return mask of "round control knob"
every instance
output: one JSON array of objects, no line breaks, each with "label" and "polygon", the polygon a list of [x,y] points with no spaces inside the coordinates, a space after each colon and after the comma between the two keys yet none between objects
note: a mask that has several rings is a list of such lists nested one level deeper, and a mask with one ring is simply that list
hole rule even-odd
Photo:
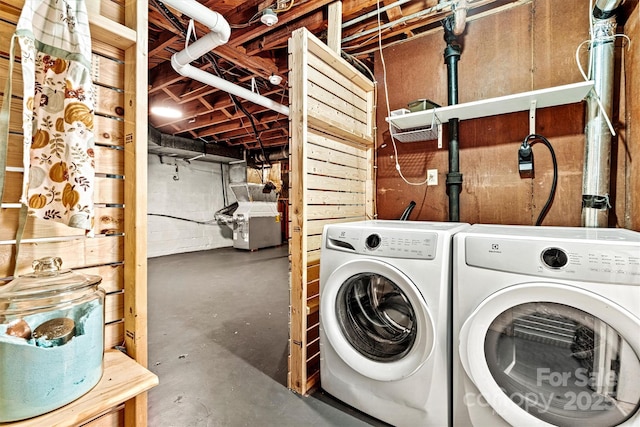
[{"label": "round control knob", "polygon": [[377,234],[372,234],[367,237],[367,238],[365,243],[367,248],[370,249],[375,249],[379,246],[381,242],[381,237]]},{"label": "round control knob", "polygon": [[556,248],[548,248],[543,251],[541,257],[542,260],[545,265],[550,268],[557,269],[564,267],[568,261],[568,257],[566,253],[562,249]]}]

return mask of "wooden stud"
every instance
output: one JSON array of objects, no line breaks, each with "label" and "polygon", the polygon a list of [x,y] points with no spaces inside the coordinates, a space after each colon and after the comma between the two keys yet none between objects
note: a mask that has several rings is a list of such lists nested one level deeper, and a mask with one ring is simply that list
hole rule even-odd
[{"label": "wooden stud", "polygon": [[328,5],[328,20],[327,43],[328,47],[339,55],[341,51],[342,28],[342,1],[337,1]]},{"label": "wooden stud", "polygon": [[[147,249],[146,245],[147,229],[147,137],[148,126],[147,113],[147,62],[148,42],[146,30],[148,26],[148,0],[125,0],[125,25],[135,31],[136,37],[135,44],[125,50],[125,123],[124,127],[125,175],[125,240],[124,244],[125,312],[125,346],[128,354],[144,367],[148,365],[147,336]],[[147,393],[142,393],[125,403],[125,426],[147,426]]]},{"label": "wooden stud", "polygon": [[305,190],[306,164],[304,147],[307,139],[307,98],[306,94],[307,66],[307,45],[306,28],[294,31],[289,42],[289,62],[291,70],[289,74],[289,85],[291,105],[290,124],[290,180],[292,186],[288,196],[291,203],[290,214],[291,227],[290,234],[291,272],[291,299],[290,316],[291,320],[290,343],[290,352],[291,356],[289,388],[301,394],[305,394],[307,390],[305,334],[306,328],[306,270],[306,241],[304,237],[306,221],[305,214]]}]

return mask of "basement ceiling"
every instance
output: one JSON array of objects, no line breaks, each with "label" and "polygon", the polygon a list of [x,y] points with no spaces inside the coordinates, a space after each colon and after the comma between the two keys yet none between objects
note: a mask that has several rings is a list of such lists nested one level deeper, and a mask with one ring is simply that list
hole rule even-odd
[{"label": "basement ceiling", "polygon": [[[288,145],[289,127],[287,116],[180,75],[172,68],[170,61],[173,54],[184,49],[189,26],[189,18],[158,0],[149,0],[149,106],[175,107],[183,113],[181,118],[165,118],[150,114],[148,123],[164,136],[170,135],[182,142],[181,148],[172,155],[188,157],[206,152],[216,159],[246,155],[250,159],[256,159],[275,151],[281,152]],[[206,7],[223,15],[232,27],[230,41],[191,64],[196,67],[263,95],[280,104],[288,105],[288,86],[287,41],[294,30],[304,27],[326,42],[328,23],[328,6],[336,0],[198,0]],[[342,56],[371,78],[375,52],[379,47],[379,36],[384,47],[441,27],[443,18],[451,14],[459,1],[415,0],[342,0]],[[468,0],[468,20],[513,4],[527,2],[522,0]],[[266,9],[271,9],[277,18],[277,24],[269,26],[260,21]],[[150,152],[165,155],[172,153],[171,147],[162,147],[150,142]],[[210,31],[196,21],[195,36],[189,37],[192,42]],[[268,78],[275,75],[283,78],[280,84],[272,84]]]}]

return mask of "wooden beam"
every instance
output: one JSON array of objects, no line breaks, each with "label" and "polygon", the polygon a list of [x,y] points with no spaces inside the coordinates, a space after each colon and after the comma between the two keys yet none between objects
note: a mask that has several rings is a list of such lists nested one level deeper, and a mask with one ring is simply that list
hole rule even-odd
[{"label": "wooden beam", "polygon": [[326,22],[322,10],[303,18],[292,23],[291,25],[281,26],[276,30],[261,38],[249,43],[245,47],[248,54],[257,54],[262,51],[286,46],[292,32],[300,28],[306,28],[311,32],[319,32],[326,28]]},{"label": "wooden beam", "polygon": [[[401,6],[394,6],[386,11],[387,16],[390,21],[400,20],[403,16],[403,12]],[[386,6],[396,1],[397,0],[384,0],[383,3]],[[412,31],[408,30],[404,32],[407,37],[411,37],[414,35]]]},{"label": "wooden beam", "polygon": [[162,51],[172,44],[178,41],[178,37],[170,32],[166,31],[161,33],[160,37],[153,44],[149,46],[149,58],[153,58],[161,51]]},{"label": "wooden beam", "polygon": [[289,197],[291,206],[289,251],[291,255],[290,270],[290,341],[289,345],[290,355],[288,387],[299,394],[307,393],[306,350],[306,331],[307,327],[306,300],[307,267],[306,262],[307,243],[304,237],[306,230],[305,206],[306,164],[304,160],[308,128],[306,91],[308,46],[305,31],[301,29],[294,32],[289,42],[290,82],[290,96],[292,96],[290,122],[290,185]]},{"label": "wooden beam", "polygon": [[235,64],[240,68],[250,71],[250,72],[266,79],[273,74],[278,74],[278,68],[274,61],[273,61],[259,57],[248,55],[236,48],[227,44],[217,47],[213,52],[217,55]]},{"label": "wooden beam", "polygon": [[[182,123],[191,118],[203,116],[201,120],[206,120],[207,114],[223,109],[234,107],[234,103],[226,93],[222,93],[223,96],[211,97],[200,97],[192,99],[190,102],[181,104],[181,109],[184,116],[178,119],[160,118],[154,118],[153,123],[155,127],[161,128],[173,124]],[[263,96],[279,95],[282,92],[283,88],[278,88],[262,93]],[[160,102],[162,98],[151,97],[150,102]],[[249,111],[255,108],[259,109],[264,107],[255,106],[254,104],[250,104]],[[283,102],[286,102],[287,98],[285,95]]]},{"label": "wooden beam", "polygon": [[[147,150],[148,116],[147,109],[148,71],[147,67],[148,49],[147,41],[148,15],[148,0],[125,0],[125,25],[136,32],[136,43],[125,51],[125,105],[124,126],[125,140],[124,155],[125,185],[124,192],[125,206],[124,217],[125,223],[124,262],[125,346],[128,354],[144,367],[148,367],[147,306],[147,248],[146,244],[147,228]],[[125,403],[125,426],[147,426],[147,393],[143,393]]]},{"label": "wooden beam", "polygon": [[328,5],[328,23],[327,44],[329,48],[340,55],[341,49],[342,29],[341,31],[342,21],[342,1],[337,1]]},{"label": "wooden beam", "polygon": [[[278,16],[279,19],[278,28],[292,21],[296,20],[317,10],[322,10],[323,7],[336,0],[298,0],[290,11],[283,13]],[[262,25],[262,27],[254,27],[241,30],[236,33],[232,33],[229,45],[236,47],[258,38],[263,35],[273,30],[273,28]]]},{"label": "wooden beam", "polygon": [[184,78],[175,71],[169,62],[165,62],[151,69],[149,73],[149,81],[154,85],[148,88],[148,93],[151,94],[158,91],[179,81]]},{"label": "wooden beam", "polygon": [[[252,130],[249,119],[245,117],[238,117],[233,121],[225,120],[224,122],[205,128],[193,129],[196,133],[197,137],[203,137],[214,136],[220,139],[227,139],[240,136],[246,132],[245,129],[249,129],[250,133]],[[276,112],[272,115],[264,116],[259,119],[257,117],[254,121],[261,123],[272,123],[282,121],[284,120],[280,114],[279,118]],[[276,127],[270,126],[271,130]]]},{"label": "wooden beam", "polygon": [[[399,19],[403,17],[403,13],[401,7],[399,6],[395,6],[391,8],[386,10],[387,18],[388,16],[389,21],[393,21]],[[386,6],[395,2],[397,0],[383,0],[383,4]]]}]

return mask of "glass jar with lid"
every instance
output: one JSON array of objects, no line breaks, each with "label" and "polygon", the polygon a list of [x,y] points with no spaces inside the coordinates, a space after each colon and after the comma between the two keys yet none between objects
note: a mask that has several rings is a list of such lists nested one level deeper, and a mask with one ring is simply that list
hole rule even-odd
[{"label": "glass jar with lid", "polygon": [[46,257],[33,262],[34,272],[20,277],[0,287],[0,422],[14,421],[34,417],[58,408],[82,396],[97,384],[103,373],[104,331],[104,290],[100,287],[101,277],[61,269],[62,261],[59,257]]}]

